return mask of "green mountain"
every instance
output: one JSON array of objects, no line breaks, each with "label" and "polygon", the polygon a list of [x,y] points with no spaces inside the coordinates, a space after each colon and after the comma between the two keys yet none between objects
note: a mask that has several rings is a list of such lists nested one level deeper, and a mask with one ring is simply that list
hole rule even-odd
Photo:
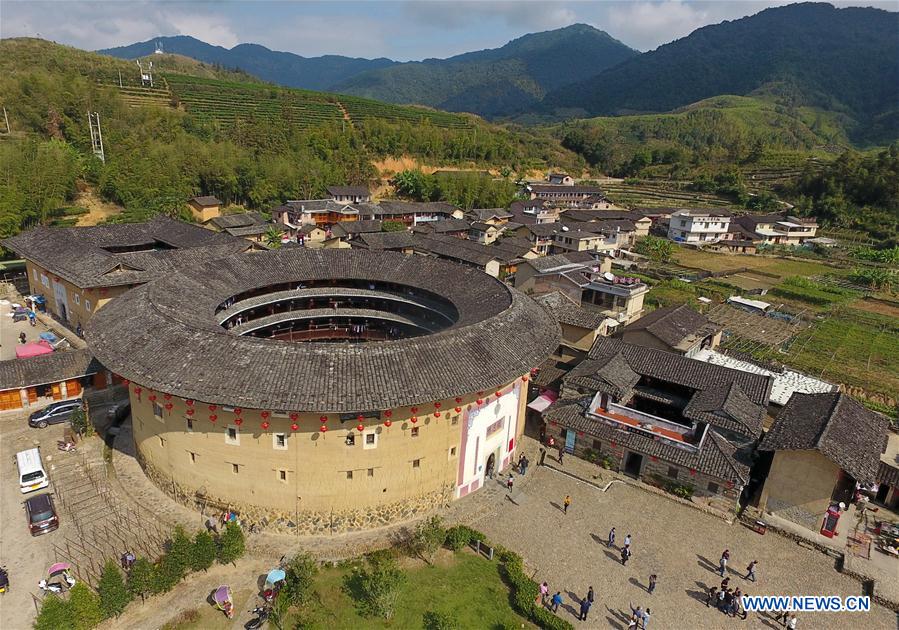
[{"label": "green mountain", "polygon": [[750,17],[701,28],[686,37],[607,69],[589,79],[548,93],[543,102],[544,111],[564,118],[668,111],[721,94],[769,96],[791,107],[811,106],[847,115],[849,135],[859,141],[891,140],[899,136],[899,13],[869,8],[835,8],[828,4],[797,4],[768,9]]},{"label": "green mountain", "polygon": [[328,55],[308,58],[287,52],[274,51],[258,44],[240,44],[230,49],[211,45],[189,36],[159,37],[158,38],[125,46],[96,51],[102,54],[132,60],[154,54],[159,44],[166,53],[186,56],[207,63],[229,68],[239,69],[267,81],[290,87],[318,90],[328,90],[338,82],[363,72],[393,65],[394,61],[385,58],[371,59],[352,58],[338,55]]},{"label": "green mountain", "polygon": [[424,61],[404,63],[362,73],[336,84],[332,89],[337,92],[358,95],[394,103],[416,103],[450,111],[471,112],[490,118],[502,116],[527,109],[540,101],[546,93],[583,79],[640,54],[603,32],[585,24],[576,24],[565,28],[526,35],[499,48],[467,53],[446,59],[429,59]]}]

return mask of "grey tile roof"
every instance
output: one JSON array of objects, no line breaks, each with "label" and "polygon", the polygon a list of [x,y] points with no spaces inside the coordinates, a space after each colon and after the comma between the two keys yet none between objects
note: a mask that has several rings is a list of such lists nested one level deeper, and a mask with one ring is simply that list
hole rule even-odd
[{"label": "grey tile roof", "polygon": [[742,485],[749,481],[749,467],[736,459],[737,448],[713,431],[709,431],[700,449],[693,451],[679,448],[662,440],[656,440],[647,435],[626,431],[585,415],[590,403],[590,397],[579,399],[561,399],[556,401],[542,414],[547,420],[559,422],[564,427],[579,432],[583,432],[606,443],[603,447],[607,449],[612,441],[626,449],[636,451],[685,468],[694,470],[722,480],[732,482],[736,485]]},{"label": "grey tile roof", "polygon": [[468,211],[466,214],[471,216],[476,221],[487,221],[493,219],[509,219],[513,217],[512,213],[503,208],[476,208]]},{"label": "grey tile roof", "polygon": [[573,385],[583,391],[599,391],[611,395],[620,400],[628,398],[632,390],[640,379],[640,374],[634,371],[620,352],[607,359],[601,360],[584,360],[569,372],[566,383]]},{"label": "grey tile roof", "polygon": [[592,195],[602,195],[603,192],[601,188],[593,186],[553,184],[533,184],[528,186],[529,190],[535,193],[548,193],[552,192],[569,193],[569,195],[585,196]]},{"label": "grey tile roof", "polygon": [[263,223],[241,227],[227,228],[224,231],[228,234],[235,237],[258,236],[266,233],[270,230],[273,230],[277,232],[284,232],[287,228],[282,224]]},{"label": "grey tile roof", "polygon": [[354,248],[374,250],[386,250],[407,249],[412,247],[415,241],[413,235],[407,231],[401,232],[374,232],[361,234],[350,242]]},{"label": "grey tile roof", "polygon": [[202,207],[209,207],[223,204],[217,197],[213,196],[198,196],[193,198],[190,200]]},{"label": "grey tile roof", "polygon": [[479,231],[486,232],[490,230],[499,231],[501,228],[495,225],[486,223],[482,221],[476,221],[471,223],[471,229]]},{"label": "grey tile roof", "polygon": [[709,328],[711,323],[706,317],[686,305],[679,305],[670,307],[660,308],[642,317],[624,328],[617,334],[621,335],[636,331],[646,331],[674,350],[689,338],[693,338]]},{"label": "grey tile roof", "polygon": [[812,394],[794,393],[781,411],[760,445],[760,450],[772,451],[785,450],[817,450],[863,484],[875,482],[880,464],[880,456],[886,446],[889,419],[870,411],[847,395],[837,392]]},{"label": "grey tile roof", "polygon": [[[247,250],[250,246],[246,241],[190,224],[159,216],[146,223],[116,224],[87,227],[39,227],[3,240],[2,244],[16,253],[81,288],[115,286],[144,283],[182,265],[198,265],[208,261],[228,257]],[[142,248],[157,248],[150,251],[115,253],[123,248]]]},{"label": "grey tile roof", "polygon": [[549,358],[538,366],[538,370],[537,375],[532,378],[532,383],[539,387],[549,387],[558,388],[564,376],[567,374],[570,367],[554,359]]},{"label": "grey tile roof", "polygon": [[332,226],[332,233],[336,236],[345,236],[366,233],[371,233],[380,232],[382,228],[382,220],[359,220],[357,221],[348,221],[340,222]]},{"label": "grey tile roof", "polygon": [[365,208],[364,214],[382,215],[386,216],[391,215],[430,214],[444,214],[448,216],[459,209],[455,206],[445,202],[414,202],[391,200],[383,200],[376,204],[362,204]]},{"label": "grey tile roof", "polygon": [[540,304],[560,323],[582,328],[593,330],[599,329],[606,317],[600,313],[586,309],[574,303],[569,298],[556,291],[533,298]]},{"label": "grey tile roof", "polygon": [[332,212],[346,214],[358,214],[358,208],[364,204],[351,205],[346,203],[333,201],[332,199],[319,199],[315,200],[292,200],[287,202],[281,206],[273,209],[273,212],[285,210],[292,213],[305,212]]},{"label": "grey tile roof", "polygon": [[329,186],[326,191],[333,196],[370,196],[370,189],[366,186]]},{"label": "grey tile roof", "polygon": [[246,212],[242,213],[223,215],[210,219],[208,223],[222,230],[229,228],[239,228],[260,225],[266,225],[271,223],[258,212]]},{"label": "grey tile roof", "polygon": [[411,229],[415,233],[430,234],[428,233],[444,234],[452,232],[458,232],[467,231],[470,227],[469,221],[463,219],[449,218],[436,221],[430,221],[418,224]]},{"label": "grey tile roof", "polygon": [[15,389],[58,382],[64,380],[74,379],[100,372],[103,368],[88,350],[72,350],[70,351],[58,351],[48,354],[29,358],[0,361],[0,390]]},{"label": "grey tile roof", "polygon": [[541,224],[531,224],[527,225],[527,228],[530,233],[539,238],[543,238],[550,237],[557,233],[561,232],[561,224],[557,223],[545,223]]},{"label": "grey tile roof", "polygon": [[533,259],[526,262],[539,272],[547,272],[567,266],[584,266],[597,260],[591,252],[570,252],[566,253],[558,254]]},{"label": "grey tile roof", "polygon": [[[430,258],[396,253],[325,249],[283,249],[239,256],[194,269],[178,271],[123,295],[96,312],[85,332],[90,348],[104,365],[141,386],[204,402],[252,408],[323,412],[374,411],[451,398],[504,385],[543,362],[558,346],[560,335],[557,324],[533,300],[479,271]],[[398,283],[424,292],[436,292],[451,301],[460,314],[455,326],[421,337],[360,344],[293,342],[237,336],[219,326],[215,318],[216,308],[234,296],[256,288],[306,280],[334,278]]]}]

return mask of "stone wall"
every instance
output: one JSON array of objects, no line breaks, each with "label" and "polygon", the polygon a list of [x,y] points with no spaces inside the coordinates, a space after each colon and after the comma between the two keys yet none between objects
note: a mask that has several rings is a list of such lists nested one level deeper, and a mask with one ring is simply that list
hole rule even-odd
[{"label": "stone wall", "polygon": [[179,483],[156,468],[142,457],[138,448],[137,459],[149,479],[168,495],[180,503],[193,509],[203,510],[206,514],[219,512],[227,508],[236,512],[244,523],[253,524],[264,530],[300,535],[338,534],[381,527],[421,517],[447,506],[453,500],[453,488],[451,484],[438,491],[398,502],[356,510],[305,511],[291,513],[274,510],[259,506],[229,502],[218,497],[201,495],[201,491],[194,491]]}]

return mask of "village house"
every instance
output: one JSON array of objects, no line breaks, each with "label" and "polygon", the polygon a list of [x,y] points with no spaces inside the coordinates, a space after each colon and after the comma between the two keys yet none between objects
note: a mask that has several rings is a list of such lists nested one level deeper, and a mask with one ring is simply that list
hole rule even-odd
[{"label": "village house", "polygon": [[682,209],[672,213],[669,220],[668,239],[686,243],[713,242],[721,240],[728,232],[731,216],[729,212],[721,210],[691,209]]},{"label": "village house", "polygon": [[14,410],[45,405],[53,401],[59,401],[79,397],[86,388],[102,389],[113,380],[113,376],[109,373],[96,361],[88,350],[71,350],[55,352],[34,357],[0,361],[0,411]]},{"label": "village house", "polygon": [[559,253],[585,251],[609,253],[616,251],[624,244],[620,240],[617,232],[605,233],[598,229],[589,231],[581,229],[571,229],[564,226],[553,235],[552,253]]},{"label": "village house", "polygon": [[422,223],[412,228],[412,232],[416,234],[436,234],[453,236],[459,238],[469,238],[470,223],[464,219],[459,219],[451,218],[430,222]]},{"label": "village house", "polygon": [[340,203],[352,204],[361,203],[367,203],[371,201],[371,192],[367,186],[329,186],[327,191],[333,201]]},{"label": "village house", "polygon": [[537,199],[533,200],[515,201],[510,204],[509,213],[512,215],[511,220],[524,225],[556,223],[559,219],[560,209],[543,200]]},{"label": "village house", "polygon": [[626,224],[633,227],[633,237],[637,238],[647,236],[652,225],[652,220],[646,212],[615,210],[592,210],[570,209],[562,213],[559,218],[561,222],[570,224],[577,223],[615,224],[609,222],[629,222]]},{"label": "village house", "polygon": [[221,213],[221,208],[222,202],[214,196],[198,196],[190,199],[187,203],[193,217],[198,223],[204,223],[215,217],[218,217]]},{"label": "village house", "polygon": [[216,216],[206,223],[207,227],[215,231],[224,232],[232,236],[249,240],[256,243],[264,242],[266,234],[271,230],[287,233],[288,229],[282,224],[275,224],[268,220],[259,211]]},{"label": "village house", "polygon": [[477,221],[471,224],[468,235],[468,239],[482,244],[489,245],[496,241],[502,232],[498,225]]},{"label": "village house", "polygon": [[312,224],[325,227],[346,221],[356,221],[360,218],[358,209],[351,205],[328,199],[326,200],[291,200],[282,205],[272,209],[271,214],[275,220],[289,228],[291,235],[295,237],[295,232],[300,226]]},{"label": "village house", "polygon": [[736,217],[729,225],[727,230],[721,237],[719,241],[707,244],[703,243],[701,246],[712,251],[717,251],[733,253],[755,254],[757,251],[757,246],[761,241],[755,233],[746,229],[738,221]]},{"label": "village house", "polygon": [[399,232],[368,232],[360,234],[349,243],[353,249],[363,249],[377,251],[393,251],[408,254],[414,253],[415,236],[408,231],[403,231]]},{"label": "village house", "polygon": [[513,214],[502,208],[476,208],[466,212],[466,216],[473,222],[479,222],[493,225],[498,227],[506,224],[513,218]]},{"label": "village house", "polygon": [[553,357],[562,361],[580,360],[584,358],[598,337],[608,335],[611,327],[619,325],[617,321],[596,310],[584,308],[562,293],[557,291],[534,297],[535,301],[545,308],[560,325],[562,336],[560,347]]},{"label": "village house", "polygon": [[[574,304],[597,313],[614,321],[616,325],[624,325],[642,317],[644,296],[649,292],[649,286],[636,278],[617,276],[611,272],[611,259],[607,257],[597,258],[589,252],[574,252],[537,258],[523,262],[519,265],[515,277],[515,287],[529,294],[538,295],[555,292],[563,294]],[[603,334],[610,334],[615,327],[612,323],[606,322],[603,327]]]},{"label": "village house", "polygon": [[186,265],[196,266],[205,262],[231,257],[252,247],[248,241],[158,215],[149,222],[81,227],[39,227],[0,241],[6,247],[25,259],[30,293],[45,296],[47,310],[59,321],[75,330],[84,326],[94,313],[110,300],[132,288]]},{"label": "village house", "polygon": [[734,222],[739,224],[746,232],[753,235],[753,242],[775,245],[794,246],[802,245],[810,239],[815,238],[818,226],[814,219],[777,214],[768,215],[745,215],[734,218]]},{"label": "village house", "polygon": [[541,200],[551,203],[563,205],[575,205],[590,199],[590,208],[595,204],[600,206],[604,205],[613,206],[605,197],[601,189],[595,186],[575,185],[529,184],[525,188],[525,193],[533,200]]},{"label": "village house", "polygon": [[320,226],[312,224],[307,224],[298,228],[295,235],[296,243],[301,246],[310,247],[324,247],[327,242],[334,241],[331,246],[334,247],[339,247],[339,239],[335,238],[331,228],[326,229]]},{"label": "village house", "polygon": [[899,508],[899,434],[891,430],[888,434],[886,450],[881,455],[876,482],[876,488],[873,492],[872,500],[876,503],[884,506],[892,510]]},{"label": "village house", "polygon": [[338,238],[347,242],[351,241],[356,237],[362,234],[381,232],[383,223],[381,220],[359,220],[357,221],[342,222],[333,226],[331,230],[333,238]]},{"label": "village house", "polygon": [[534,251],[540,255],[548,255],[551,251],[557,232],[561,231],[561,225],[558,223],[543,223],[539,224],[524,224],[509,232],[520,238],[527,239],[532,245]]},{"label": "village house", "polygon": [[856,484],[868,485],[877,482],[882,456],[887,446],[889,419],[870,411],[847,395],[839,392],[811,394],[795,393],[783,408],[759,446],[760,451],[773,453],[770,469],[759,500],[759,509],[818,531],[829,507],[842,502],[848,505],[856,490]]},{"label": "village house", "polygon": [[700,313],[685,305],[657,309],[625,327],[616,333],[616,337],[627,343],[654,348],[691,357],[704,349],[714,350],[720,343],[723,330]]},{"label": "village house", "polygon": [[399,222],[408,227],[416,226],[423,223],[463,217],[462,211],[454,205],[444,202],[413,202],[389,200],[383,200],[376,204],[368,203],[358,205],[360,219],[367,220],[378,220]]},{"label": "village house", "polygon": [[599,219],[586,222],[575,222],[563,215],[560,220],[564,230],[590,232],[604,235],[615,242],[618,248],[629,247],[635,243],[637,237],[635,224],[627,219]]},{"label": "village house", "polygon": [[549,184],[558,185],[564,185],[571,186],[575,183],[573,178],[569,175],[562,173],[549,173],[547,176],[547,180]]},{"label": "village house", "polygon": [[546,435],[553,438],[568,452],[593,460],[607,458],[612,468],[651,484],[685,492],[723,510],[732,511],[749,476],[749,455],[763,425],[770,386],[768,377],[704,363],[664,351],[628,344],[616,339],[599,337],[586,358],[564,377],[561,397],[543,413]]},{"label": "village house", "polygon": [[495,277],[502,278],[515,272],[520,263],[537,256],[531,249],[530,243],[522,239],[503,238],[490,245],[486,245],[467,239],[460,239],[449,235],[431,234],[414,234],[412,240],[415,253],[443,259],[478,268]]}]

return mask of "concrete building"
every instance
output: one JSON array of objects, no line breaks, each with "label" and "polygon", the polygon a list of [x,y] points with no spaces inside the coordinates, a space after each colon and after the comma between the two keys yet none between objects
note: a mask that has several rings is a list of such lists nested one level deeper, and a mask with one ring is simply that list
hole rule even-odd
[{"label": "concrete building", "polygon": [[204,223],[216,217],[220,216],[222,202],[214,196],[197,196],[188,200],[188,205],[195,220],[200,223]]},{"label": "concrete building", "polygon": [[731,219],[730,213],[720,210],[692,209],[682,209],[672,213],[669,221],[668,238],[675,241],[689,243],[715,242],[721,240],[728,232]]},{"label": "concrete building", "polygon": [[379,252],[291,248],[236,257],[226,262],[177,272],[130,292],[100,312],[86,331],[88,344],[101,362],[129,381],[136,456],[150,479],[183,503],[230,507],[247,520],[284,532],[324,534],[384,525],[421,515],[481,488],[491,472],[499,472],[515,459],[522,430],[530,373],[556,349],[560,336],[556,323],[533,300],[479,271],[426,257]]},{"label": "concrete building", "polygon": [[796,246],[804,244],[808,240],[815,238],[818,226],[814,219],[777,214],[769,215],[747,215],[736,217],[734,222],[739,224],[743,229],[755,238],[751,239],[757,244]]},{"label": "concrete building", "polygon": [[510,204],[509,212],[512,216],[510,220],[525,225],[538,225],[558,222],[560,213],[559,208],[540,199],[533,200],[515,201]]},{"label": "concrete building", "polygon": [[688,357],[692,357],[704,349],[713,350],[720,344],[723,329],[709,320],[705,316],[686,305],[681,305],[657,309],[626,326],[615,335],[624,342],[681,354]]},{"label": "concrete building", "polygon": [[249,249],[251,245],[247,241],[224,234],[217,234],[202,227],[158,216],[146,223],[118,224],[87,227],[53,228],[39,227],[3,240],[2,244],[25,259],[30,293],[45,296],[48,311],[58,320],[73,329],[85,325],[95,312],[111,300],[132,288],[147,282],[181,266],[198,266],[207,261],[227,258]]},{"label": "concrete building", "polygon": [[886,417],[870,411],[848,396],[838,392],[812,394],[794,394],[778,416],[758,448],[762,451],[773,452],[773,458],[759,503],[759,508],[815,530],[820,528],[826,511],[830,506],[843,502],[848,505],[854,494],[857,483],[868,485],[877,482],[882,453],[886,450],[889,421]]},{"label": "concrete building", "polygon": [[489,245],[496,241],[501,234],[501,230],[494,224],[477,221],[471,224],[468,235],[469,239],[480,244]]}]

